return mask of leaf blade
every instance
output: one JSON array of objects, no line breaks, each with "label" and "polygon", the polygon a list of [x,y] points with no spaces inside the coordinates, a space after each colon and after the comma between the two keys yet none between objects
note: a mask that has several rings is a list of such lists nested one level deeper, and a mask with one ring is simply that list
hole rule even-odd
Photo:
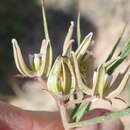
[{"label": "leaf blade", "polygon": [[80,44],[81,40],[81,36],[80,23],[80,13],[78,14],[77,23],[77,39],[78,47]]},{"label": "leaf blade", "polygon": [[118,39],[117,40],[117,41],[111,51],[106,60],[107,61],[109,61],[112,57],[114,54],[114,53],[118,46],[123,36],[127,26],[127,24],[126,24],[123,29]]},{"label": "leaf blade", "polygon": [[127,109],[113,113],[112,113],[108,115],[102,116],[92,119],[78,122],[74,123],[71,123],[67,124],[67,127],[71,128],[85,126],[94,124],[98,123],[102,123],[100,122],[112,119],[119,118],[126,115],[130,114],[130,108]]},{"label": "leaf blade", "polygon": [[45,38],[46,40],[50,40],[48,28],[46,16],[44,5],[44,0],[41,0],[42,12],[43,20],[43,24],[44,28]]}]

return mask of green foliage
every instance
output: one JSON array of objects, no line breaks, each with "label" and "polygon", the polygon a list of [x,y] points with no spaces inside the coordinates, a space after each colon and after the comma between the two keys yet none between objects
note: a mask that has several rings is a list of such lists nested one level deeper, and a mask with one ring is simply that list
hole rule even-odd
[{"label": "green foliage", "polygon": [[123,116],[130,114],[130,108],[117,112],[113,113],[103,116],[98,117],[88,120],[78,122],[74,123],[70,123],[66,126],[70,128],[85,126],[94,124],[99,123],[101,123],[103,121],[109,120],[122,117]]}]

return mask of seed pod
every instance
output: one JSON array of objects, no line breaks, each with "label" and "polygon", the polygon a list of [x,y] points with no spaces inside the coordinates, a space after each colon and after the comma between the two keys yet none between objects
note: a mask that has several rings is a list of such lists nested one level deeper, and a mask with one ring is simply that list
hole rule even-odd
[{"label": "seed pod", "polygon": [[[130,78],[130,65],[129,64],[125,71],[123,75],[123,77],[120,83],[119,86],[116,87],[117,88],[111,91],[111,90],[109,91],[108,95],[106,96],[106,98],[110,98],[111,99],[111,98],[117,97],[122,92],[126,86]],[[110,89],[111,89],[111,88]]]},{"label": "seed pod", "polygon": [[53,57],[52,51],[52,47],[49,40],[43,40],[42,45],[40,50],[40,54],[44,55],[43,56],[43,63],[41,67],[42,72],[43,70],[43,75],[47,77],[48,77],[50,70],[51,70]]},{"label": "seed pod", "polygon": [[26,65],[23,58],[20,48],[16,40],[14,39],[12,39],[13,48],[14,58],[16,66],[20,73],[24,76],[33,77],[34,75],[34,74]]},{"label": "seed pod", "polygon": [[62,56],[69,56],[71,51],[72,51],[72,44],[74,41],[73,39],[72,41],[72,36],[74,28],[74,23],[75,22],[71,21],[71,25],[70,26],[67,34],[65,38],[65,40],[63,46],[63,51]]},{"label": "seed pod", "polygon": [[69,94],[74,91],[75,85],[75,79],[73,70],[71,64],[70,65],[70,60],[67,58],[59,56],[56,60],[50,72],[47,83],[48,87],[48,91],[49,90],[55,94],[56,95],[60,94],[61,92],[64,96],[65,95]]},{"label": "seed pod", "polygon": [[27,67],[24,60],[22,55],[21,50],[16,40],[14,39],[12,40],[13,46],[13,50],[15,62],[16,66],[19,71],[23,76],[32,77],[41,77],[44,73],[44,76],[48,76],[49,72],[50,72],[52,61],[52,50],[51,45],[49,41],[50,40],[43,40],[41,48],[40,53],[29,55],[29,57],[30,65],[31,69]]},{"label": "seed pod", "polygon": [[72,52],[73,59],[75,72],[77,84],[79,89],[85,93],[85,94],[90,95],[91,95],[92,92],[90,88],[87,88],[89,87],[85,84],[84,83],[82,78],[81,75],[79,68],[78,62],[76,56],[75,57],[75,53]]},{"label": "seed pod", "polygon": [[93,97],[94,95],[99,96],[102,98],[103,98],[103,95],[105,83],[105,69],[104,65],[100,65],[98,69],[97,68],[97,72],[94,73],[94,78],[92,92]]},{"label": "seed pod", "polygon": [[91,42],[91,41],[93,34],[94,33],[89,33],[84,39],[80,45],[79,46],[75,53],[76,57],[78,61],[81,60],[81,59],[87,51],[88,48]]}]

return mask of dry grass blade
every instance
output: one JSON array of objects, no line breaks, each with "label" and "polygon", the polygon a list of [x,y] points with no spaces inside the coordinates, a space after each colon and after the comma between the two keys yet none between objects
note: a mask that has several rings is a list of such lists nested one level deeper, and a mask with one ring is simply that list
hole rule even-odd
[{"label": "dry grass blade", "polygon": [[81,40],[81,36],[80,23],[80,13],[78,14],[77,23],[77,39],[78,47],[80,44]]},{"label": "dry grass blade", "polygon": [[115,51],[117,48],[122,38],[127,26],[127,24],[126,24],[123,29],[120,36],[119,37],[116,43],[110,53],[106,60],[107,61],[109,61],[112,57],[114,55]]},{"label": "dry grass blade", "polygon": [[44,7],[44,0],[41,0],[42,10],[43,19],[44,31],[46,40],[50,40],[49,35],[47,23],[45,10]]}]

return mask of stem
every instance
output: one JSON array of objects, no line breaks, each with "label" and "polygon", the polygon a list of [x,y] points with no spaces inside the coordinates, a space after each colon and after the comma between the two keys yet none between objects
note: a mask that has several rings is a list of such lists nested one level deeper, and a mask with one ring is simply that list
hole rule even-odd
[{"label": "stem", "polygon": [[63,125],[65,130],[71,130],[73,129],[66,126],[69,124],[69,118],[68,113],[66,107],[66,106],[63,101],[62,101],[58,103],[59,108],[62,121]]},{"label": "stem", "polygon": [[78,104],[86,102],[89,102],[95,99],[95,100],[98,99],[94,96],[92,97],[87,97],[83,99],[79,99],[71,100],[67,103],[67,105],[72,104]]}]

